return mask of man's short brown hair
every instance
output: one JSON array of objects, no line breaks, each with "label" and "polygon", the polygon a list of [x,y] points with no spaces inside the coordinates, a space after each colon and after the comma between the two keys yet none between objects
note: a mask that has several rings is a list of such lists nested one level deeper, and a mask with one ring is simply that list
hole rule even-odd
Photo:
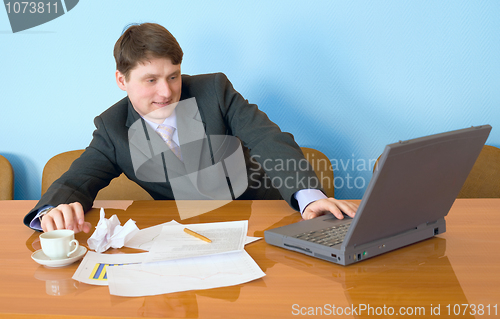
[{"label": "man's short brown hair", "polygon": [[165,28],[159,24],[151,23],[145,23],[130,26],[126,29],[117,41],[114,47],[114,56],[116,63],[116,67],[124,76],[128,81],[131,70],[136,67],[138,63],[143,63],[149,59],[154,58],[167,58],[171,60],[172,64],[177,65],[182,62],[183,52],[175,37]]}]

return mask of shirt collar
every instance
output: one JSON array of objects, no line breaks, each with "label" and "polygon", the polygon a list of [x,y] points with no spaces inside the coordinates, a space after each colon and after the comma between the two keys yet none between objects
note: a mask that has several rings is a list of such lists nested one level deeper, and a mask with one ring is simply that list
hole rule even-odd
[{"label": "shirt collar", "polygon": [[[162,124],[164,125],[168,125],[177,129],[176,113],[174,108],[174,110],[170,116],[166,118]],[[152,128],[156,131],[158,127],[161,124],[159,124],[152,122],[141,116]]]}]

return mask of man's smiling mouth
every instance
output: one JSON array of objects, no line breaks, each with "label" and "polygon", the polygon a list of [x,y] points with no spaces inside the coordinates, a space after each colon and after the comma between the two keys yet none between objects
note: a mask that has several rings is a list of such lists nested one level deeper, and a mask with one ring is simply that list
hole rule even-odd
[{"label": "man's smiling mouth", "polygon": [[169,102],[171,101],[168,101],[164,102],[154,102],[152,103],[158,106],[162,106],[160,107],[166,106],[172,103]]}]

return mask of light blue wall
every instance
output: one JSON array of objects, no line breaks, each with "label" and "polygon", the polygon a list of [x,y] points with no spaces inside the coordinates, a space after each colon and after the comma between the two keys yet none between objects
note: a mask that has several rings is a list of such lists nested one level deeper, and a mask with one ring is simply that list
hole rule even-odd
[{"label": "light blue wall", "polygon": [[125,95],[115,84],[112,48],[125,25],[134,22],[156,22],[162,24],[176,36],[185,53],[182,71],[188,74],[225,72],[237,90],[267,113],[283,130],[291,132],[301,146],[317,148],[338,164],[337,177],[337,198],[360,198],[371,176],[370,167],[360,165],[379,156],[387,143],[489,122],[494,127],[487,144],[500,146],[500,1],[419,0],[367,1],[206,1],[129,0],[113,1],[81,0],[73,10],[46,24],[16,34],[12,34],[5,9],[0,8],[0,84],[2,119],[0,129],[0,153],[11,161],[15,170],[15,199],[39,199],[43,165],[56,153],[83,148],[90,142],[93,129],[93,118]]}]

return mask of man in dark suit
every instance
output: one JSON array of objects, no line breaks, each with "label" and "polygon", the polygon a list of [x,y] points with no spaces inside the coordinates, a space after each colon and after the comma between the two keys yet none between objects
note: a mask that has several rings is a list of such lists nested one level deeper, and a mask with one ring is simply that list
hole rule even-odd
[{"label": "man in dark suit", "polygon": [[[224,74],[210,74],[194,76],[181,75],[182,50],[174,37],[161,25],[146,23],[129,27],[115,43],[114,54],[117,65],[116,80],[119,87],[128,93],[126,97],[95,118],[96,129],[91,143],[65,174],[51,185],[34,209],[27,214],[24,220],[25,224],[37,230],[71,229],[77,231],[90,231],[90,224],[84,221],[84,212],[90,209],[97,192],[122,173],[145,189],[155,199],[284,199],[294,208],[301,211],[305,220],[329,212],[342,219],[342,212],[354,217],[356,208],[355,204],[326,197],[320,190],[320,183],[309,165],[296,165],[307,161],[290,134],[281,131],[266,115],[236,92]],[[242,166],[232,165],[229,161],[240,162]]]}]

